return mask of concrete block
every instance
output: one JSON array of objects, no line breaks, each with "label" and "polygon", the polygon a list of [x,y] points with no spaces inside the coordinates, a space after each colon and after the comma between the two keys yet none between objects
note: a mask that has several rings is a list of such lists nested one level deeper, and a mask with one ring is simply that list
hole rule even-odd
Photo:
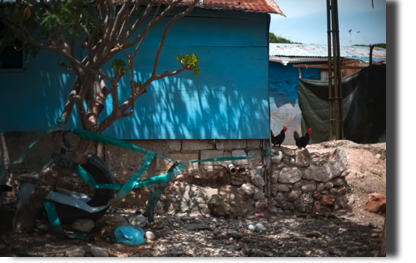
[{"label": "concrete block", "polygon": [[248,163],[252,166],[261,166],[263,164],[262,159],[261,150],[249,150],[248,152],[248,156],[252,156],[252,158],[248,159]]},{"label": "concrete block", "polygon": [[[224,151],[220,150],[202,150],[201,153],[201,158],[199,159],[207,159],[216,158],[220,158],[224,157]],[[201,166],[220,166],[224,164],[224,162],[216,161],[214,162],[200,162]]]},{"label": "concrete block", "polygon": [[166,140],[166,142],[171,152],[172,151],[179,152],[181,149],[182,145],[182,141],[180,140]]},{"label": "concrete block", "polygon": [[247,140],[247,148],[254,149],[259,149],[260,147],[260,142],[261,140],[260,140],[251,139]]},{"label": "concrete block", "polygon": [[[235,157],[243,156],[247,156],[247,154],[245,150],[233,150],[232,152],[232,156]],[[234,160],[233,163],[235,165],[246,165],[248,164],[248,160],[246,159],[242,159],[244,160]]]},{"label": "concrete block", "polygon": [[[167,153],[165,156],[169,158],[173,161],[189,161],[198,160],[199,158],[199,151],[192,151],[188,152],[179,152]],[[167,170],[171,167],[172,163],[162,159],[158,159],[156,170],[159,171],[163,171]],[[184,169],[185,172],[190,172],[195,171],[199,169],[199,163],[195,163],[191,164],[185,164]]]},{"label": "concrete block", "polygon": [[201,150],[209,150],[214,148],[212,143],[208,141],[194,140],[182,140],[182,150],[188,151]]},{"label": "concrete block", "polygon": [[110,171],[137,171],[145,154],[137,152],[114,146],[106,144],[105,147],[105,161],[109,167]]},{"label": "concrete block", "polygon": [[179,151],[180,149],[180,140],[126,140],[129,142],[137,146],[157,153],[163,155],[169,152]]},{"label": "concrete block", "polygon": [[219,150],[229,150],[238,149],[242,149],[246,148],[247,145],[246,140],[218,140],[216,143],[216,148]]}]

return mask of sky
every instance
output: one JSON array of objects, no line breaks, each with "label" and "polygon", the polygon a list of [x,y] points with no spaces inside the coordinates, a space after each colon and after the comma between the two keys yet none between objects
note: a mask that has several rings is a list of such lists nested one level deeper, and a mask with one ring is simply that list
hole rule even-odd
[{"label": "sky", "polygon": [[[280,36],[296,42],[307,44],[327,45],[327,25],[326,0],[274,0],[286,16],[286,18],[280,15],[272,14],[271,17],[270,32],[273,32],[276,36]],[[374,10],[372,7],[371,0],[338,0],[339,17],[340,41],[341,46],[350,46],[350,36],[348,32],[352,28],[351,41],[351,45],[358,44],[367,44],[386,43],[386,0],[374,0]]]}]

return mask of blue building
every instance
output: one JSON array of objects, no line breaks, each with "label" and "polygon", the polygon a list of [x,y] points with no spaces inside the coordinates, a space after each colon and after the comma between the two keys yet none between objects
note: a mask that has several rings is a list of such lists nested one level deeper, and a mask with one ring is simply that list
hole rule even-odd
[{"label": "blue building", "polygon": [[[179,65],[175,57],[179,55],[194,53],[199,57],[200,74],[196,77],[190,72],[184,72],[175,76],[156,81],[148,88],[148,92],[137,100],[134,115],[118,121],[103,134],[123,139],[267,139],[269,135],[269,93],[268,88],[269,48],[268,37],[270,18],[269,13],[284,15],[274,1],[267,0],[245,1],[212,1],[204,1],[187,16],[177,21],[171,28],[167,36],[161,55],[158,68],[159,72],[176,70]],[[11,54],[1,54],[0,59],[0,132],[35,132],[47,130],[60,116],[76,75],[58,66],[56,62],[66,62],[61,56],[43,50],[34,58],[29,58],[24,53],[14,54],[19,63],[11,63]],[[154,59],[164,27],[171,16],[184,9],[180,7],[151,31],[142,45],[135,63],[135,74],[138,81],[144,82],[151,74]],[[121,103],[130,95],[129,80],[128,76],[120,81],[121,91],[118,102]],[[70,127],[81,127],[75,109],[68,123]],[[102,121],[112,110],[112,98],[106,100],[105,110],[100,117]],[[80,48],[76,58],[80,59],[86,55]],[[103,70],[107,72],[111,70],[108,64]]]}]

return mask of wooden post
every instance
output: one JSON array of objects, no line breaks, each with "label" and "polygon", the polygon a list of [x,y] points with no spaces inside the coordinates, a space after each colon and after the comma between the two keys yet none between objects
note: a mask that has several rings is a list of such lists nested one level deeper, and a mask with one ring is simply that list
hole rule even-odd
[{"label": "wooden post", "polygon": [[[263,156],[263,163],[265,168],[264,173],[264,179],[265,183],[264,192],[266,197],[270,197],[271,195],[271,157],[273,156],[269,155],[271,156]],[[264,152],[271,152],[271,146],[270,141],[268,138],[267,140],[263,140],[263,147],[262,147]]]},{"label": "wooden post", "polygon": [[370,48],[370,52],[369,65],[372,65],[372,54],[374,46],[375,45],[371,45],[369,46]]}]

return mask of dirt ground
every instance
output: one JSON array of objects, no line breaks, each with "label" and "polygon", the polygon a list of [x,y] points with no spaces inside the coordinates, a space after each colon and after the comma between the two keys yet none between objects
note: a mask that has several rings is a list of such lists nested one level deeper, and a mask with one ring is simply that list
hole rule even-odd
[{"label": "dirt ground", "polygon": [[[305,214],[294,213],[266,214],[264,218],[257,218],[253,216],[240,220],[217,218],[210,216],[191,216],[184,214],[167,214],[156,216],[154,224],[148,225],[143,230],[153,232],[157,238],[147,241],[141,246],[131,246],[124,244],[113,244],[97,233],[91,232],[85,240],[73,240],[48,230],[30,229],[23,233],[12,233],[12,221],[15,210],[16,191],[6,194],[6,203],[0,209],[0,257],[62,257],[74,250],[85,251],[84,256],[91,256],[90,246],[98,246],[107,251],[110,257],[245,257],[249,256],[260,257],[375,257],[378,253],[384,220],[384,216],[365,211],[364,207],[367,195],[374,192],[386,194],[386,144],[360,145],[345,141],[338,141],[335,145],[331,142],[310,146],[312,148],[330,148],[335,146],[344,148],[348,156],[348,165],[351,172],[346,178],[349,186],[348,195],[352,210],[334,212],[318,218]],[[132,214],[140,214],[143,210],[138,207],[132,208],[111,209],[111,215],[120,215],[126,217]],[[247,225],[260,223],[267,229],[259,234],[248,229]],[[47,224],[46,216],[41,222]]]}]

